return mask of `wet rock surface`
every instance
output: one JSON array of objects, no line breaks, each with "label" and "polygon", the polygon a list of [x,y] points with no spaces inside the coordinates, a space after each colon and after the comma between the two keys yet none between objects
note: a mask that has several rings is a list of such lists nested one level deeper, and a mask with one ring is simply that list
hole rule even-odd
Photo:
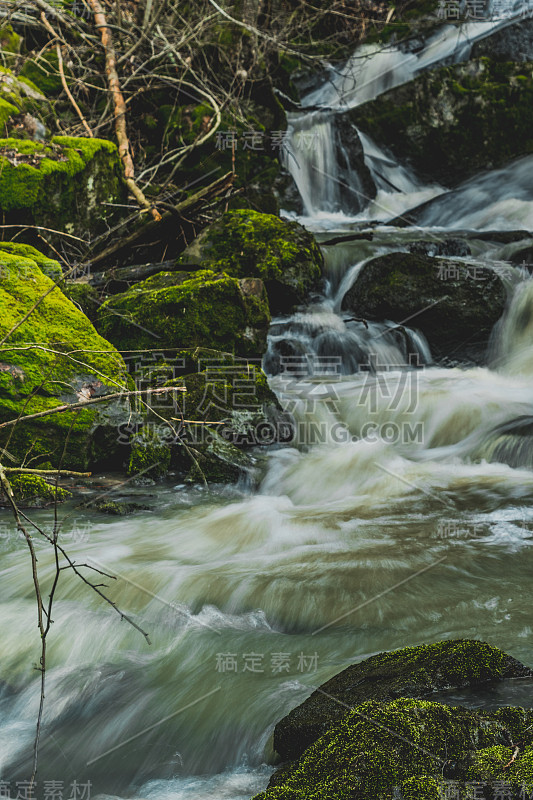
[{"label": "wet rock surface", "polygon": [[283,761],[298,758],[307,747],[321,736],[335,723],[345,716],[349,709],[369,700],[387,702],[399,697],[430,698],[433,693],[455,688],[474,687],[490,681],[521,677],[533,677],[533,671],[502,651],[475,640],[451,640],[377,655],[348,668],[321,686],[305,701],[277,724],[274,733],[274,747]]},{"label": "wet rock surface", "polygon": [[473,357],[480,358],[488,342],[491,330],[504,311],[506,298],[504,285],[496,273],[478,263],[439,258],[415,253],[391,253],[372,260],[366,264],[342,301],[342,308],[363,317],[375,320],[391,320],[400,325],[405,324],[423,331],[435,356]]}]

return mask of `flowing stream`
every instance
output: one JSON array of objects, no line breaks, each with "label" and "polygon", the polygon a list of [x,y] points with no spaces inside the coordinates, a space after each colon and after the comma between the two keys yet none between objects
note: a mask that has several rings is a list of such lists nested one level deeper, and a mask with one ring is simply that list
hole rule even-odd
[{"label": "flowing stream", "polygon": [[[271,450],[258,492],[239,486],[208,490],[180,485],[137,490],[155,494],[157,509],[117,520],[67,506],[61,509],[63,541],[73,556],[117,577],[108,583],[110,597],[150,635],[151,644],[76,579],[64,573],[53,615],[37,797],[52,800],[50,781],[63,782],[66,800],[75,781],[79,797],[101,795],[159,800],[245,799],[264,788],[273,769],[271,739],[274,724],[318,685],[350,664],[375,652],[447,638],[483,638],[533,666],[532,623],[528,593],[533,567],[533,283],[525,271],[506,265],[514,247],[477,236],[480,229],[533,229],[532,160],[477,178],[455,192],[424,186],[367,140],[363,142],[369,168],[380,160],[380,171],[397,189],[382,184],[377,202],[388,209],[383,219],[439,194],[440,207],[428,206],[415,232],[379,226],[373,240],[326,247],[327,280],[324,295],[293,316],[274,320],[265,361],[271,385],[297,422],[298,446]],[[492,338],[490,367],[434,367],[427,342],[415,329],[399,332],[391,322],[367,325],[339,311],[342,297],[370,256],[406,248],[413,238],[440,241],[440,230],[470,230],[473,257],[502,271],[509,292],[508,310]],[[36,612],[27,549],[4,510],[0,517],[1,580],[0,585],[0,779],[14,783],[29,780],[39,693]],[[361,102],[444,58],[458,58],[475,35],[509,19],[444,30],[417,58],[389,51],[390,71],[384,78],[380,53],[365,58],[364,88],[338,89],[357,62],[304,100],[312,108]],[[305,155],[294,174],[305,205],[305,222],[316,231],[349,231],[376,217],[377,203],[350,217],[338,207],[334,178],[311,182],[312,163],[335,175],[335,153],[331,146],[331,111],[312,110],[292,126],[318,126],[321,150]],[[40,570],[50,579],[54,573],[51,554],[36,538]],[[51,513],[34,512],[35,521],[51,529]]]}]

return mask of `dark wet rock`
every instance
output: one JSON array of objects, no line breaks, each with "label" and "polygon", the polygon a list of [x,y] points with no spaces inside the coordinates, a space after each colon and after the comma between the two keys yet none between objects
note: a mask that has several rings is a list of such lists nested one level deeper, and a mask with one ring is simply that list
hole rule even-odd
[{"label": "dark wet rock", "polygon": [[335,123],[336,149],[336,159],[338,166],[338,172],[337,179],[342,210],[347,214],[357,213],[366,207],[371,200],[375,198],[377,190],[369,169],[365,163],[364,150],[357,129],[351,120],[345,115],[336,114],[334,119]]},{"label": "dark wet rock", "polygon": [[490,36],[474,43],[471,52],[471,58],[488,57],[495,61],[508,62],[528,62],[533,61],[533,19],[521,18],[519,21],[495,32]]},{"label": "dark wet rock", "polygon": [[244,452],[213,430],[209,433],[201,447],[197,449],[195,462],[184,480],[188,483],[234,483],[252,471],[254,463],[250,455]]},{"label": "dark wet rock", "polygon": [[500,167],[510,160],[533,151],[531,132],[533,121],[533,80],[531,64],[500,63],[481,58],[458,65],[442,67],[422,74],[412,82],[396,87],[375,100],[347,112],[348,118],[380,145],[388,147],[397,158],[408,162],[425,180],[438,182],[452,188],[482,170]]},{"label": "dark wet rock", "polygon": [[102,499],[87,503],[87,507],[96,511],[116,516],[125,516],[140,511],[151,509],[148,505],[138,503],[119,500]]},{"label": "dark wet rock", "polygon": [[421,330],[427,339],[433,353],[438,356],[464,356],[476,360],[483,356],[492,328],[505,310],[506,292],[502,281],[491,269],[471,263],[408,253],[391,253],[374,259],[366,264],[343,299],[342,308],[366,319],[382,321],[389,320],[402,324],[408,321],[409,326]]},{"label": "dark wet rock", "polygon": [[448,239],[444,240],[438,239],[431,241],[417,241],[409,244],[408,249],[410,253],[424,255],[433,257],[438,256],[448,256],[465,257],[471,254],[471,250],[468,244],[464,240],[454,239]]},{"label": "dark wet rock", "polygon": [[533,267],[533,246],[531,244],[527,246],[519,249],[514,252],[510,258],[510,262],[518,266],[523,266],[530,269],[530,272]]},{"label": "dark wet rock", "polygon": [[274,748],[284,761],[300,757],[303,751],[347,715],[347,710],[367,701],[386,703],[401,697],[429,699],[433,693],[453,688],[481,686],[486,682],[533,675],[530,669],[506,653],[483,642],[472,640],[451,640],[376,655],[360,663],[351,666],[322,685],[306,700],[292,711],[276,725],[274,733]]},{"label": "dark wet rock", "polygon": [[516,231],[487,231],[475,232],[470,234],[471,238],[477,239],[481,241],[494,241],[499,243],[506,244],[517,242],[531,238],[531,232],[523,230]]}]

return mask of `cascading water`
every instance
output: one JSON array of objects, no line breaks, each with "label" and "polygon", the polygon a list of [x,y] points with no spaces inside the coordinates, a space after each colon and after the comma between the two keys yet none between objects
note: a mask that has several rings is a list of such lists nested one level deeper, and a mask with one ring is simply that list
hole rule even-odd
[{"label": "cascading water", "polygon": [[[405,235],[386,228],[356,246],[328,247],[326,293],[310,308],[273,322],[265,364],[271,384],[296,422],[298,442],[271,452],[259,491],[251,496],[239,489],[157,488],[158,512],[141,512],[125,520],[99,519],[87,510],[65,508],[61,537],[75,559],[117,576],[109,590],[110,597],[151,635],[152,645],[67,574],[53,614],[38,793],[45,800],[45,780],[62,782],[67,799],[73,782],[92,785],[91,793],[149,800],[243,800],[267,786],[273,724],[326,679],[370,653],[445,638],[482,638],[533,664],[530,604],[527,598],[533,564],[533,473],[517,442],[529,430],[533,396],[532,324],[533,283],[515,269],[507,312],[493,337],[490,367],[444,369],[433,365],[423,336],[392,321],[369,323],[339,312],[341,299],[367,257],[407,247]],[[28,781],[40,686],[32,666],[38,658],[34,600],[26,546],[3,511],[1,521],[2,580],[0,584],[0,780]],[[344,212],[340,196],[324,177],[314,183],[308,160],[300,163],[299,181],[307,213]],[[369,141],[362,140],[369,165],[402,193],[416,193],[419,187]],[[331,117],[312,110],[306,122],[320,131],[323,172],[335,175],[338,154],[331,150]],[[456,54],[449,28],[417,57],[417,69]],[[484,227],[498,226],[498,199],[505,196],[505,182],[494,173],[490,189],[495,209],[484,209]],[[462,201],[449,195],[448,227],[465,228]],[[503,258],[506,249],[480,239],[473,242],[477,257]],[[40,568],[52,579],[53,555],[35,538]],[[391,54],[402,81],[415,73],[404,54]],[[50,530],[50,514],[43,510],[32,516]],[[368,80],[382,68],[366,59]],[[469,26],[454,37],[475,35]]]},{"label": "cascading water", "polygon": [[[366,163],[378,193],[375,198],[366,194],[356,169],[350,168],[350,159],[341,159],[347,162],[347,169],[339,170],[339,151],[342,147],[342,137],[337,128],[337,120],[343,112],[374,99],[386,91],[411,80],[424,70],[440,64],[456,63],[467,59],[474,43],[510,24],[527,10],[523,0],[496,0],[488,5],[486,19],[464,23],[460,26],[444,25],[415,53],[394,45],[373,44],[360,46],[341,68],[329,67],[320,86],[302,97],[302,112],[288,114],[287,135],[284,146],[284,165],[294,179],[303,203],[303,217],[305,224],[315,229],[326,228],[352,221],[389,220],[444,193],[445,210],[447,195],[441,186],[422,184],[413,173],[379,148],[369,137],[358,132]],[[519,199],[527,192],[527,217],[533,216],[533,196],[519,185]],[[503,213],[505,221],[502,227],[507,227],[513,210],[507,204]],[[485,210],[480,197],[468,198],[480,207],[479,219]],[[441,208],[437,203],[434,217],[439,219]],[[507,195],[515,200],[513,183]],[[498,215],[488,212],[485,221]],[[473,222],[473,227],[482,227],[479,223]]]}]

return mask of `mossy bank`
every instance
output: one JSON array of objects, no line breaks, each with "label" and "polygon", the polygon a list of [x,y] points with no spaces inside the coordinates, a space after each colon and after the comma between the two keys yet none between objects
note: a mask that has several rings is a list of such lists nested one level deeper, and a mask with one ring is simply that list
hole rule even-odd
[{"label": "mossy bank", "polygon": [[[0,337],[4,340],[0,346],[0,421],[5,422],[52,409],[64,403],[78,402],[130,387],[124,361],[111,344],[98,335],[93,326],[43,271],[56,275],[61,272],[60,266],[28,246],[3,244],[0,250]],[[106,417],[110,410],[96,407],[71,413],[60,413],[24,421],[5,427],[0,434],[0,444],[18,464],[31,460],[32,467],[44,462],[76,469],[84,469],[98,458],[97,447],[99,424],[105,428],[112,425]]]}]

